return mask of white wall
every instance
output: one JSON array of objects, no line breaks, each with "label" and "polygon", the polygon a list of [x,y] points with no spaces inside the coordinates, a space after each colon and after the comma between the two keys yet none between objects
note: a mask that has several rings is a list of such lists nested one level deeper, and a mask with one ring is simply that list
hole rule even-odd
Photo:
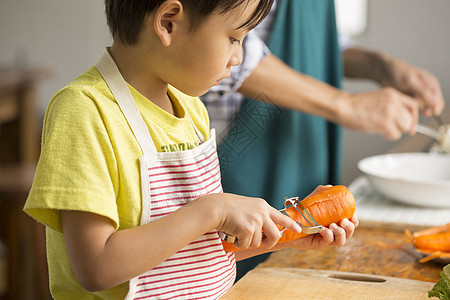
[{"label": "white wall", "polygon": [[[50,98],[54,92],[72,80],[90,66],[94,64],[105,45],[111,44],[103,12],[103,0],[79,0],[75,1],[47,0],[0,0],[0,66],[24,61],[28,64],[52,67],[54,72],[53,77],[42,82],[39,89],[40,109],[43,112]],[[440,80],[446,99],[450,99],[450,17],[450,0],[369,0],[367,30],[355,39],[356,44],[382,50],[407,60],[434,73]],[[356,168],[357,161],[364,157],[385,152],[396,143],[384,141],[381,137],[346,131],[344,137],[345,147],[343,180],[346,185],[359,173]],[[344,88],[351,91],[358,91],[376,88],[372,84],[365,82],[346,82]]]},{"label": "white wall", "polygon": [[32,66],[41,66],[50,67],[53,71],[53,76],[49,79],[42,82],[39,90],[40,110],[44,110],[52,94],[72,80],[90,66],[95,63],[105,45],[110,44],[110,38],[105,22],[102,0],[78,0],[74,1],[46,0],[0,0],[0,66],[20,63]]}]

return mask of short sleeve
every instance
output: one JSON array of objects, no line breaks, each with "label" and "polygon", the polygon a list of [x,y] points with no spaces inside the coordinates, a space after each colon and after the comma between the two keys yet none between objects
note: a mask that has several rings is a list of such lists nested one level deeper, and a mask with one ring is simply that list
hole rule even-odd
[{"label": "short sleeve", "polygon": [[116,190],[118,178],[117,165],[110,139],[101,114],[93,98],[88,91],[74,87],[69,87],[57,93],[50,103],[46,113],[43,131],[41,156],[37,168],[32,188],[24,208],[25,212],[43,224],[61,232],[60,210],[79,210],[101,215],[111,219],[116,229],[118,228],[118,217],[116,199],[117,192]]}]

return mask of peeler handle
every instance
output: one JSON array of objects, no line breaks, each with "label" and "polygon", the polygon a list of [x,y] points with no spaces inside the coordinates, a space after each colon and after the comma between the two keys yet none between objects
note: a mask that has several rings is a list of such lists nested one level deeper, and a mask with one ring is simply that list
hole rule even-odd
[{"label": "peeler handle", "polygon": [[[234,244],[237,240],[237,238],[236,237],[225,233],[220,231],[218,231],[218,234],[221,239],[226,242]],[[280,237],[284,235],[283,234],[286,228],[283,228],[280,232]],[[263,234],[263,239],[265,236],[263,232]]]},{"label": "peeler handle", "polygon": [[237,240],[237,238],[235,236],[229,235],[223,232],[219,231],[218,230],[218,234],[220,238],[224,241],[234,244]]}]

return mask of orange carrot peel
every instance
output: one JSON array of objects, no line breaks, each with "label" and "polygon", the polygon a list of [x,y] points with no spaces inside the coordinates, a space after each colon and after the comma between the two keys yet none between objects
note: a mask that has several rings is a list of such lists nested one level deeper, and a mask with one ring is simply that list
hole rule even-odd
[{"label": "orange carrot peel", "polygon": [[427,255],[418,262],[422,262],[421,263],[429,261],[435,258],[441,258],[450,259],[450,222],[449,224],[429,228],[419,231],[412,233],[406,229],[405,233],[408,239],[413,245],[418,252]]}]

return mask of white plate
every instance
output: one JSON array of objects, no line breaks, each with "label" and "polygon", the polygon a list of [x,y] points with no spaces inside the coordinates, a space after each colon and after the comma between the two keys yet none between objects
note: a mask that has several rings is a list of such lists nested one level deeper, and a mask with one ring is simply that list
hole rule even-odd
[{"label": "white plate", "polygon": [[412,205],[432,207],[450,207],[450,155],[430,153],[400,153],[396,154],[377,155],[360,160],[357,167],[364,173],[365,173],[375,188],[383,194],[393,200]]}]

